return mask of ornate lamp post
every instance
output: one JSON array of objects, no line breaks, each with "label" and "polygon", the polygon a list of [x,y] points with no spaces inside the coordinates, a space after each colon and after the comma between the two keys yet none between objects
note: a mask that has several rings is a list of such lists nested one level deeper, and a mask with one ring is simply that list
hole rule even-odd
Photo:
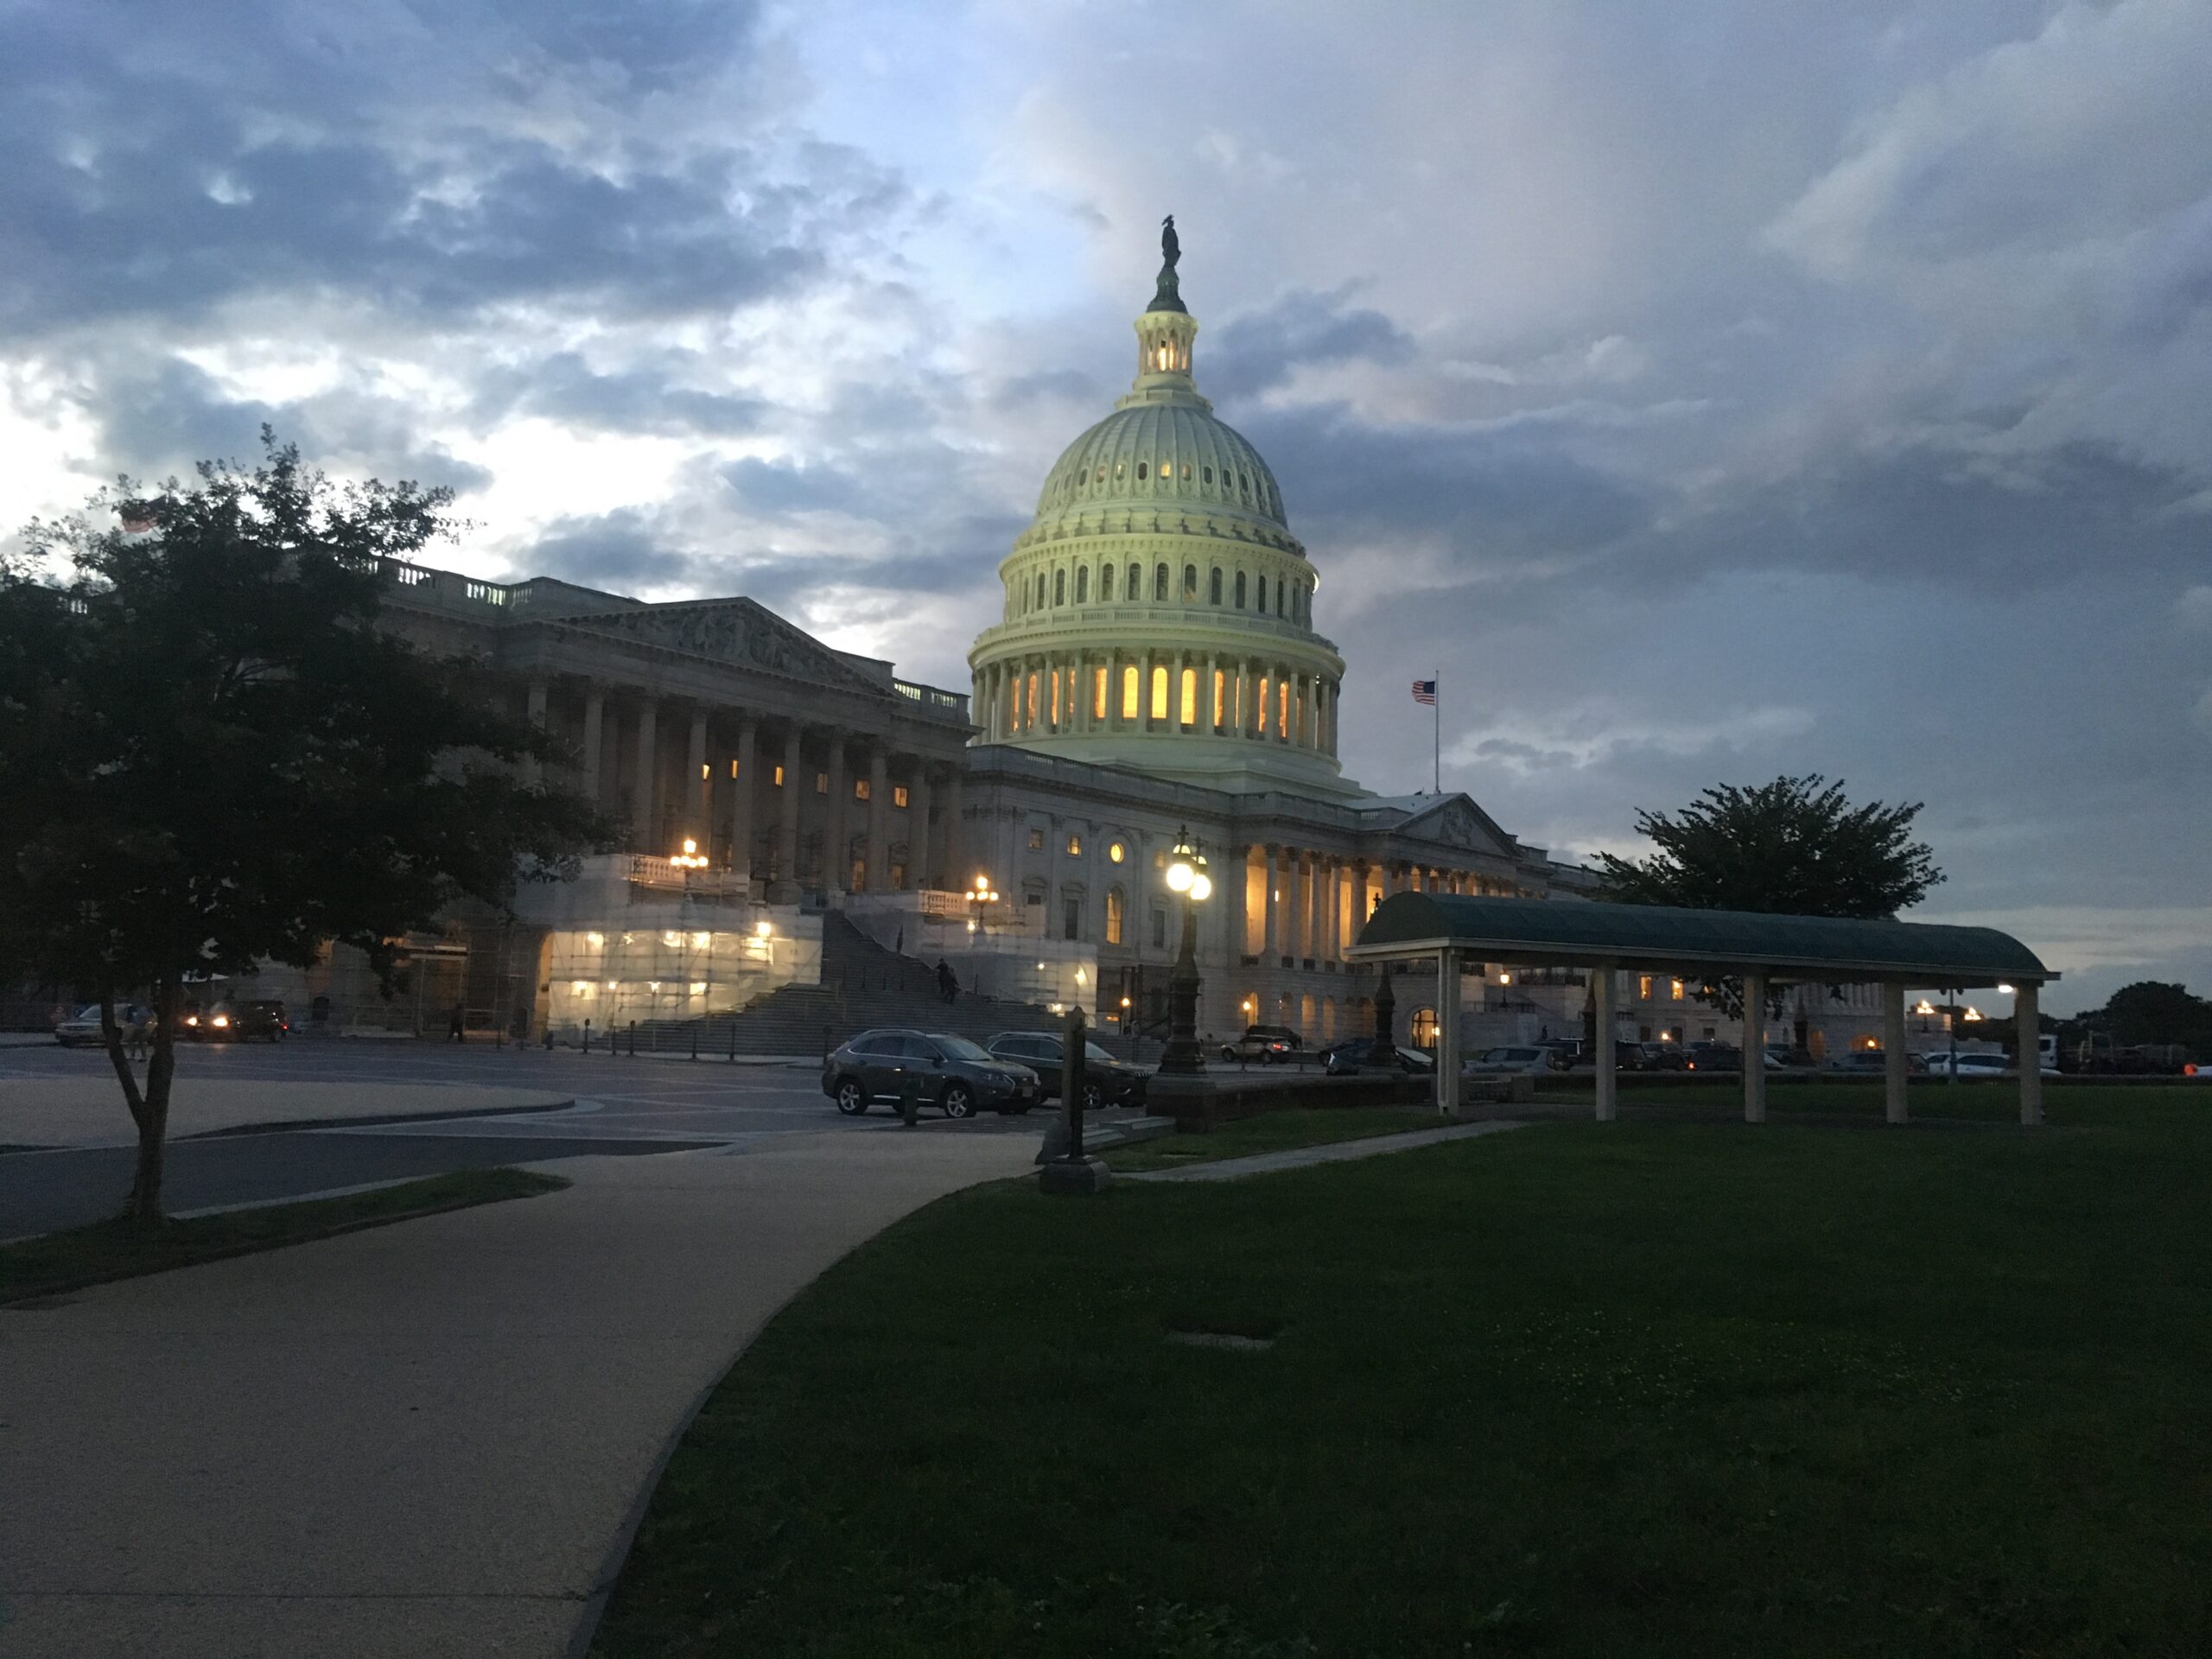
[{"label": "ornate lamp post", "polygon": [[1205,1071],[1205,1060],[1195,1031],[1196,1004],[1200,985],[1195,957],[1197,906],[1209,899],[1213,887],[1200,846],[1192,840],[1186,828],[1180,829],[1165,878],[1170,889],[1182,895],[1184,901],[1179,948],[1172,971],[1169,998],[1171,1033],[1159,1067],[1165,1075],[1200,1075]]},{"label": "ornate lamp post", "polygon": [[975,980],[970,988],[976,995],[982,995],[983,966],[987,958],[983,948],[983,937],[987,931],[988,907],[998,902],[1001,895],[992,887],[988,876],[979,872],[966,894],[971,913],[967,928],[969,933],[975,936],[976,955]]}]

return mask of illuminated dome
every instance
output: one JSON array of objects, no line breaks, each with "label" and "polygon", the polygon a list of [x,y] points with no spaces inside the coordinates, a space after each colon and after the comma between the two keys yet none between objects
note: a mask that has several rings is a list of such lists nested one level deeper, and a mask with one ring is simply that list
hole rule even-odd
[{"label": "illuminated dome", "polygon": [[981,739],[1242,791],[1282,789],[1338,799],[1364,793],[1341,776],[1335,752],[1342,658],[1311,626],[1318,575],[1289,527],[1276,477],[1249,442],[1215,416],[1191,372],[1197,322],[1182,307],[1170,258],[1151,308],[1137,318],[1138,377],[1112,412],[1070,443],[1046,476],[1033,519],[999,567],[1006,597],[1001,623],[980,635],[969,654]]}]

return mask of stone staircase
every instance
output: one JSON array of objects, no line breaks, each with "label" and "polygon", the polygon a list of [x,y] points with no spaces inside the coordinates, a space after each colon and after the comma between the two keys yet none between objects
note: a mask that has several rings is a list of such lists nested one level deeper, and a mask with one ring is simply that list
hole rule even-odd
[{"label": "stone staircase", "polygon": [[[644,1022],[635,1028],[637,1051],[710,1056],[817,1055],[864,1029],[899,1027],[961,1034],[979,1041],[1007,1030],[1058,1030],[1062,1021],[1040,1006],[970,995],[964,988],[950,1005],[939,995],[933,964],[893,952],[867,937],[838,911],[823,912],[822,983],[817,986],[787,986],[759,998],[734,1015]],[[631,1033],[623,1032],[617,1039],[627,1046]]]}]

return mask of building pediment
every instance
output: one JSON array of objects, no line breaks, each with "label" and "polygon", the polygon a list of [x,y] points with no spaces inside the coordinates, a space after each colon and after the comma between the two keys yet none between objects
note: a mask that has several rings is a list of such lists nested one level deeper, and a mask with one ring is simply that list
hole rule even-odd
[{"label": "building pediment", "polygon": [[564,626],[836,688],[886,693],[892,689],[887,680],[868,675],[845,657],[748,599],[736,599],[660,604],[562,620]]},{"label": "building pediment", "polygon": [[1415,836],[1453,849],[1498,856],[1514,856],[1519,850],[1513,838],[1465,795],[1447,796],[1414,813],[1394,830],[1395,836]]}]

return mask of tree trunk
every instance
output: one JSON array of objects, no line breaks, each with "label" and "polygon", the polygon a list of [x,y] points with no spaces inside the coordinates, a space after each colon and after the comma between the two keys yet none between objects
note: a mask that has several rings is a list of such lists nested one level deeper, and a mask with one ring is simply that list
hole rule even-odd
[{"label": "tree trunk", "polygon": [[179,986],[174,977],[165,977],[156,982],[154,995],[154,1033],[145,1086],[132,1109],[138,1132],[137,1158],[125,1214],[143,1224],[156,1224],[162,1219],[162,1188],[165,1166],[166,1134],[174,1068],[175,1019]]}]

